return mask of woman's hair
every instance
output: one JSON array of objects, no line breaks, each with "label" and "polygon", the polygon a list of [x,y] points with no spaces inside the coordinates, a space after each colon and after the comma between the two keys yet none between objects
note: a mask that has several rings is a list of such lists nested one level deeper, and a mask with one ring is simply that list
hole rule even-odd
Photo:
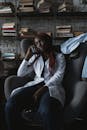
[{"label": "woman's hair", "polygon": [[46,46],[48,50],[52,49],[52,37],[50,36],[46,33],[37,33],[35,36],[35,38],[38,38],[43,41],[45,46]]},{"label": "woman's hair", "polygon": [[53,67],[55,64],[55,59],[54,48],[52,44],[52,37],[45,33],[36,33],[38,34],[34,37],[37,38],[38,38],[44,42],[45,50],[45,52],[49,53],[49,68],[53,68]]}]

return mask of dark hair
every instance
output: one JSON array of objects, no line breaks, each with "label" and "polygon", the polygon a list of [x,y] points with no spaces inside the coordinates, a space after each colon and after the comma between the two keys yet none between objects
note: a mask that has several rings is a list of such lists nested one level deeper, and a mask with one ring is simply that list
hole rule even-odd
[{"label": "dark hair", "polygon": [[50,36],[46,33],[37,33],[35,36],[35,38],[39,38],[40,39],[44,42],[47,47],[51,48],[52,46],[52,37]]},{"label": "dark hair", "polygon": [[54,48],[52,44],[52,37],[50,36],[46,33],[39,33],[34,37],[37,38],[38,38],[44,42],[44,47],[45,53],[46,51],[49,55],[49,69],[50,71],[51,67],[52,69],[55,64],[55,59]]}]

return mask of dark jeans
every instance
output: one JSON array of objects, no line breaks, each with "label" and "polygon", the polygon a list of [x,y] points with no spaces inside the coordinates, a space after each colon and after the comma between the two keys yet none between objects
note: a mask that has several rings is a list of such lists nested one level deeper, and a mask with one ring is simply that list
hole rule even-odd
[{"label": "dark jeans", "polygon": [[[29,106],[32,102],[32,94],[36,91],[38,87],[27,87],[29,88],[25,88],[10,98],[8,100],[5,107],[5,113],[6,121],[8,129],[9,130],[14,130],[25,129],[24,122],[24,121],[21,115],[22,110]],[[55,99],[50,97],[49,94],[48,90],[47,92],[45,92],[41,98],[40,102],[39,103],[38,111],[41,116],[43,123],[44,129],[47,130],[59,130],[60,128],[63,124],[60,123],[64,123],[62,121],[62,116],[63,110],[62,106],[59,101]]]}]

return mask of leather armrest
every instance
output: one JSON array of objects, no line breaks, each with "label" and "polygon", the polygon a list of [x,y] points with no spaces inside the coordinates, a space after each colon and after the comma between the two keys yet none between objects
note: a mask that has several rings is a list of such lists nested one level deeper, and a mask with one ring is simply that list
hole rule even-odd
[{"label": "leather armrest", "polygon": [[82,78],[82,81],[86,81],[87,83],[87,78]]}]

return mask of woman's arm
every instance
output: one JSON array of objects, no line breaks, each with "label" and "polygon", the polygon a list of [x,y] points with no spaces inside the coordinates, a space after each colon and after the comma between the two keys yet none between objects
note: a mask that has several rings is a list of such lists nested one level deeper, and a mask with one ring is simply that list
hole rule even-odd
[{"label": "woman's arm", "polygon": [[[22,76],[20,77],[25,76],[32,73],[33,71],[33,66],[29,66],[30,62],[32,62],[33,58],[32,57],[33,53],[32,55],[31,45],[28,49],[24,59],[19,67],[17,72],[17,76]],[[31,59],[31,60],[30,61],[30,59]]]},{"label": "woman's arm", "polygon": [[41,86],[33,95],[34,98],[36,102],[37,102],[40,98],[48,89],[48,87],[46,86]]}]

